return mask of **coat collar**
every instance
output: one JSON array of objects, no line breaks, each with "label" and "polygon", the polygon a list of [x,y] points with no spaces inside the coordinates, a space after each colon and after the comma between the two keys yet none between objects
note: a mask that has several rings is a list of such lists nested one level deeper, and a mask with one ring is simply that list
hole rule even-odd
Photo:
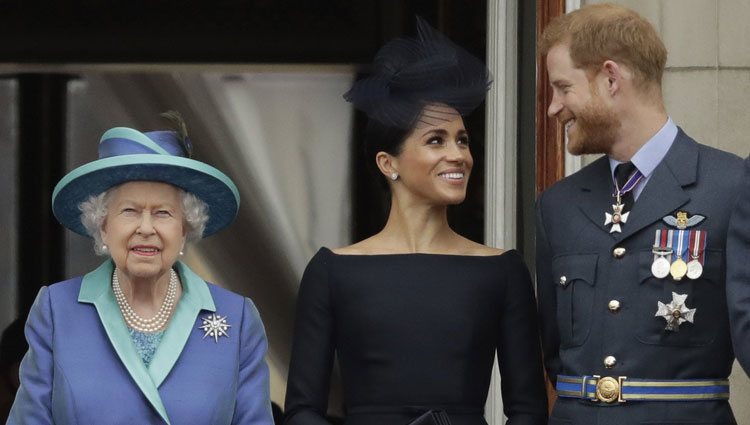
[{"label": "coat collar", "polygon": [[79,302],[94,304],[107,335],[118,356],[139,388],[166,423],[170,423],[167,413],[159,394],[158,389],[177,361],[195,324],[197,317],[201,310],[216,312],[215,304],[206,283],[183,263],[176,263],[175,268],[181,280],[183,292],[172,318],[165,332],[149,367],[146,368],[136,350],[113,293],[110,282],[114,267],[112,260],[108,260],[95,270],[84,276],[78,298]]},{"label": "coat collar", "polygon": [[[697,182],[699,154],[698,144],[680,129],[674,142],[664,158],[654,171],[631,211],[630,220],[623,226],[623,233],[610,233],[614,241],[623,240],[679,208],[690,200],[689,193],[683,188]],[[609,229],[603,225],[606,212],[610,212],[613,201],[611,194],[613,189],[608,161],[607,157],[602,157],[570,178],[585,194],[580,200],[580,209],[603,231],[608,233]]]}]

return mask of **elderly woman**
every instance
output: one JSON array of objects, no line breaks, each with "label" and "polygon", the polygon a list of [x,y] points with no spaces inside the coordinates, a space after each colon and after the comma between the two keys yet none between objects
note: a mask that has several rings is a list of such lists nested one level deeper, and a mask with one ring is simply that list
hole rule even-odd
[{"label": "elderly woman", "polygon": [[518,252],[491,248],[466,239],[449,228],[447,207],[463,201],[473,162],[462,117],[483,101],[489,82],[489,72],[481,62],[419,20],[417,39],[395,39],[377,52],[371,77],[357,81],[345,97],[369,116],[364,152],[377,170],[377,178],[387,183],[391,193],[390,213],[384,228],[376,235],[347,247],[334,249],[322,248],[308,264],[299,291],[295,332],[286,397],[286,425],[324,425],[331,368],[336,353],[343,379],[346,425],[418,424],[423,425],[488,425],[482,416],[496,354],[502,377],[502,398],[509,425],[546,425],[546,406],[534,296],[529,274]]},{"label": "elderly woman", "polygon": [[231,223],[240,205],[236,185],[224,174],[209,165],[189,158],[192,150],[178,115],[170,115],[179,131],[140,132],[129,128],[114,128],[106,132],[99,143],[99,159],[73,170],[59,182],[53,193],[53,210],[60,223],[74,232],[93,237],[96,253],[109,256],[101,266],[85,275],[42,288],[30,312],[26,328],[29,350],[20,367],[21,384],[8,423],[13,424],[273,424],[269,396],[269,374],[264,358],[268,346],[259,313],[250,300],[204,281],[178,260],[187,242],[215,233]]}]

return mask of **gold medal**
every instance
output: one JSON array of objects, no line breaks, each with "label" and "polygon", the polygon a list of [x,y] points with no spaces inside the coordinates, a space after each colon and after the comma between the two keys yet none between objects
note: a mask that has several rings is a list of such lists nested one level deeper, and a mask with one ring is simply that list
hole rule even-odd
[{"label": "gold medal", "polygon": [[673,233],[673,248],[675,249],[674,254],[675,259],[674,259],[670,268],[670,273],[675,281],[679,281],[687,274],[687,265],[683,258],[686,247],[687,249],[686,232],[683,230],[678,230]]},{"label": "gold medal", "polygon": [[671,265],[670,269],[670,273],[672,277],[675,281],[679,281],[686,275],[687,271],[687,265],[682,258],[678,258],[678,259],[674,261]]}]

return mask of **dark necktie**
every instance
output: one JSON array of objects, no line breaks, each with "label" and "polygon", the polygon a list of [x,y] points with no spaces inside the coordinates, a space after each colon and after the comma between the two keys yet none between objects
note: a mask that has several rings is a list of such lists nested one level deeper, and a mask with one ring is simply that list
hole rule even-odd
[{"label": "dark necktie", "polygon": [[[616,166],[614,173],[618,188],[622,190],[629,178],[634,172],[636,169],[632,162],[626,162]],[[630,212],[634,202],[633,190],[631,190],[621,196],[621,202],[624,206],[623,212]]]}]

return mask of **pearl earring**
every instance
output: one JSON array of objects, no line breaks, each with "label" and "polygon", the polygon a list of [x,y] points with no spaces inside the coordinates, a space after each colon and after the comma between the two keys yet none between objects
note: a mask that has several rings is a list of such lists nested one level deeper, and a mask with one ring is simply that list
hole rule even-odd
[{"label": "pearl earring", "polygon": [[106,244],[102,244],[101,249],[103,252],[107,252],[108,250],[108,248]]},{"label": "pearl earring", "polygon": [[179,255],[182,256],[184,255],[184,253],[181,249],[181,251],[179,251]]},{"label": "pearl earring", "polygon": [[398,173],[394,172],[390,174],[392,175],[390,176],[392,181],[396,181],[398,179],[399,175]]}]

